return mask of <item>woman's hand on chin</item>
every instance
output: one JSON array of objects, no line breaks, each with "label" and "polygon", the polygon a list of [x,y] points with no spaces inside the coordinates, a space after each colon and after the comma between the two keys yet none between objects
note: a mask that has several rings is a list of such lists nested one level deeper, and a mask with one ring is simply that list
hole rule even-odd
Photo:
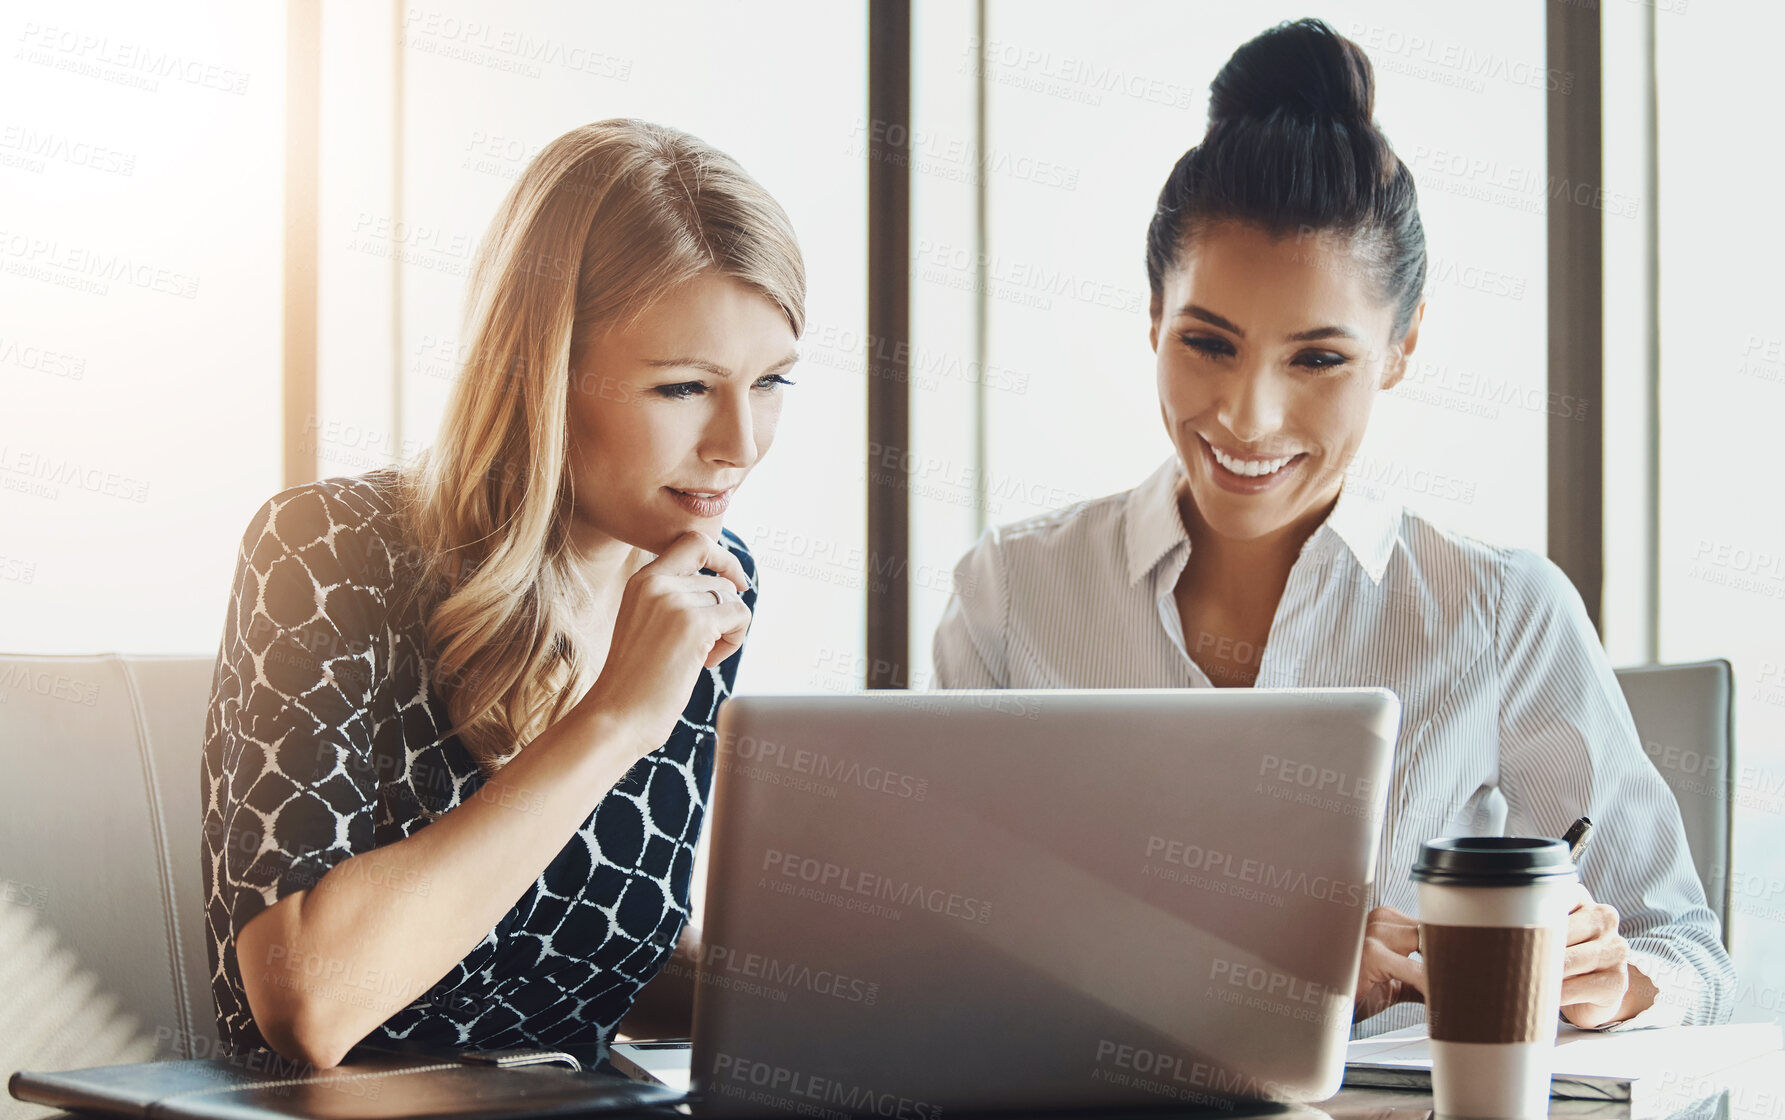
[{"label": "woman's hand on chin", "polygon": [[613,718],[641,758],[661,746],[676,725],[702,668],[717,665],[741,647],[752,616],[741,597],[749,582],[738,559],[715,539],[690,530],[628,580],[621,599],[607,661],[596,683],[577,707]]}]

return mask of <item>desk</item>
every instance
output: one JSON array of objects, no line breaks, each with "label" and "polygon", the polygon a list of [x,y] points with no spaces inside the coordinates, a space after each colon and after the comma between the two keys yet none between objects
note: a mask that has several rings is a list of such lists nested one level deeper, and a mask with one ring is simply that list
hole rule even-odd
[{"label": "desk", "polygon": [[[1559,1120],[1785,1120],[1785,1051],[1765,1054],[1717,1075],[1666,1086],[1656,1095],[1665,1099],[1653,1108],[1638,1100],[1644,1111],[1633,1113],[1629,1102],[1552,1100],[1549,1116]],[[1431,1114],[1432,1102],[1429,1094],[1394,1090],[1346,1089],[1330,1100],[1312,1106],[1336,1120],[1426,1120]]]},{"label": "desk", "polygon": [[[1633,1113],[1628,1102],[1554,1100],[1549,1114],[1553,1120],[1785,1120],[1785,1051],[1761,1056],[1716,1076],[1677,1086],[1680,1097],[1659,1109]],[[1427,1093],[1377,1089],[1345,1089],[1329,1100],[1306,1106],[1227,1112],[1160,1109],[1141,1112],[1108,1113],[1109,1119],[1160,1120],[1175,1116],[1210,1118],[1274,1117],[1289,1120],[1431,1120],[1432,1099]],[[54,1120],[84,1120],[84,1114],[43,1109],[7,1099],[13,1115]],[[660,1110],[635,1114],[659,1120],[679,1114]],[[1094,1120],[1091,1113],[1062,1113],[1062,1120]],[[969,1120],[970,1113],[954,1112],[948,1120]],[[1011,1114],[1002,1114],[997,1120],[1011,1120]]]}]

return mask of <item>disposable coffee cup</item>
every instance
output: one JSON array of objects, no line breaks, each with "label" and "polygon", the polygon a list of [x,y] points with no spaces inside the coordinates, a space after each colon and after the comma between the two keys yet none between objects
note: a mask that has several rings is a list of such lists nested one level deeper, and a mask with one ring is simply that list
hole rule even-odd
[{"label": "disposable coffee cup", "polygon": [[1411,875],[1418,886],[1420,948],[1427,973],[1427,1020],[1433,1059],[1434,1109],[1439,1116],[1499,1120],[1547,1117],[1568,917],[1578,874],[1563,840],[1546,838],[1468,837],[1427,841]]}]

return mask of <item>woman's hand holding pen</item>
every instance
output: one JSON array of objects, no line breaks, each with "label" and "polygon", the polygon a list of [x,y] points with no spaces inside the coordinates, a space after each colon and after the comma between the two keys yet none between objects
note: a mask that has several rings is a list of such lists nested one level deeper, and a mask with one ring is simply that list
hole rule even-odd
[{"label": "woman's hand holding pen", "polygon": [[1618,933],[1619,915],[1612,906],[1595,902],[1586,887],[1580,885],[1569,916],[1561,997],[1561,1012],[1570,1023],[1583,1028],[1592,1028],[1623,1020],[1652,1004],[1656,990],[1648,978],[1628,965],[1628,942]]},{"label": "woman's hand holding pen", "polygon": [[628,580],[623,594],[605,667],[579,707],[599,711],[616,721],[641,758],[663,744],[676,724],[702,668],[716,666],[742,646],[752,615],[740,596],[750,586],[738,559],[714,539],[690,530]]},{"label": "woman's hand holding pen", "polygon": [[[1577,885],[1569,915],[1560,1004],[1563,1017],[1580,1028],[1594,1028],[1624,1020],[1653,1004],[1657,989],[1644,974],[1628,966],[1628,944],[1618,933],[1619,915],[1613,907],[1595,902],[1585,885]],[[1577,819],[1564,835],[1572,860],[1579,865],[1593,831],[1593,820],[1584,816]]]}]

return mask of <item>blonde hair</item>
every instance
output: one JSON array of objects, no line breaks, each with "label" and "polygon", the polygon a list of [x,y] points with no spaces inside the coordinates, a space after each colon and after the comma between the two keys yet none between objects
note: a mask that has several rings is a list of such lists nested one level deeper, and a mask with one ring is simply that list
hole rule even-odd
[{"label": "blonde hair", "polygon": [[566,463],[572,362],[590,338],[631,321],[667,291],[706,271],[741,280],[781,307],[797,338],[804,326],[805,272],[794,232],[780,205],[731,158],[681,131],[636,120],[614,119],[578,127],[546,145],[528,165],[495,214],[474,265],[466,308],[468,349],[433,446],[404,469],[406,528],[420,556],[419,581],[434,677],[457,735],[485,771],[492,772],[568,711],[592,685],[595,673],[565,625],[569,590],[580,585],[568,551],[567,527],[573,496]]}]

